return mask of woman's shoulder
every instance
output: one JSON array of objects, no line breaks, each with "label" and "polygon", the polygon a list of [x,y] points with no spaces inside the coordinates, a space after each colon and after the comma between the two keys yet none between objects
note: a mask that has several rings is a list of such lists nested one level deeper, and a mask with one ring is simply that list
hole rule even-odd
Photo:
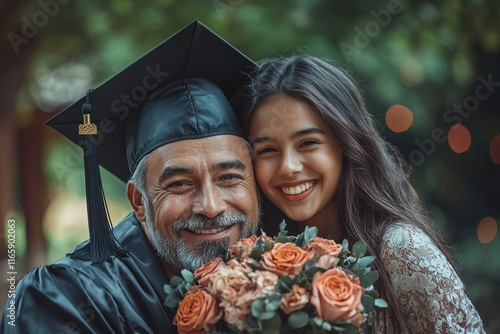
[{"label": "woman's shoulder", "polygon": [[387,228],[383,236],[380,251],[381,261],[390,271],[402,274],[407,270],[410,272],[414,272],[416,268],[432,268],[435,270],[445,270],[451,272],[454,270],[447,258],[427,233],[418,227],[404,222],[398,222]]},{"label": "woman's shoulder", "polygon": [[430,332],[457,333],[484,333],[481,320],[478,314],[467,295],[466,289],[457,273],[445,255],[426,233],[421,229],[410,224],[402,223],[396,223],[386,229],[381,246],[380,253],[382,265],[387,268],[393,288],[403,307],[409,323],[414,330],[419,333]]}]

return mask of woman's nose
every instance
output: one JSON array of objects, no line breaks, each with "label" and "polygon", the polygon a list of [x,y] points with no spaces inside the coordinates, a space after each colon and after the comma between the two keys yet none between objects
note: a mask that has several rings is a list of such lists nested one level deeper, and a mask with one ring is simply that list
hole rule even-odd
[{"label": "woman's nose", "polygon": [[302,163],[297,155],[293,152],[285,152],[282,156],[280,163],[279,169],[278,170],[278,174],[282,176],[289,177],[297,173],[299,173],[303,170],[303,166]]}]

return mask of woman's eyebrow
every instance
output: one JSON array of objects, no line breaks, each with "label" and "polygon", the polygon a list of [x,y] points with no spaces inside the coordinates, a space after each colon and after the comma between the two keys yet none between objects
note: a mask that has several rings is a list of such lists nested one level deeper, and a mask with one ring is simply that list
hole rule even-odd
[{"label": "woman's eyebrow", "polygon": [[293,139],[303,136],[313,134],[320,134],[324,135],[325,133],[324,131],[316,127],[310,127],[296,132],[291,135],[290,138]]},{"label": "woman's eyebrow", "polygon": [[257,137],[250,140],[250,145],[253,146],[255,144],[259,144],[259,143],[271,141],[271,138],[266,136],[260,136],[262,137]]},{"label": "woman's eyebrow", "polygon": [[[318,134],[325,135],[326,133],[322,130],[316,127],[310,127],[298,131],[294,133],[290,136],[290,139],[293,139],[307,135],[314,134]],[[267,136],[260,136],[262,137],[257,137],[250,140],[250,145],[252,146],[255,144],[260,144],[260,143],[272,141],[272,138]]]}]

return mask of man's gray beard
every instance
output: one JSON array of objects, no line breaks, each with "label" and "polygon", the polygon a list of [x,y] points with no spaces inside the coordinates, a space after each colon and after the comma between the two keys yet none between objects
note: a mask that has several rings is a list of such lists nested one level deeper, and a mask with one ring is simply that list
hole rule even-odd
[{"label": "man's gray beard", "polygon": [[[175,268],[193,271],[205,263],[215,258],[218,245],[228,250],[229,242],[229,238],[224,238],[214,241],[199,241],[197,245],[191,246],[181,237],[180,232],[183,229],[208,228],[212,226],[231,226],[236,224],[240,224],[240,233],[239,238],[246,238],[252,235],[256,234],[259,224],[259,217],[256,222],[249,223],[247,218],[242,212],[224,212],[211,219],[201,215],[195,215],[185,219],[180,219],[173,222],[172,229],[178,239],[174,241],[168,239],[164,239],[158,232],[155,226],[152,207],[148,203],[144,203],[146,210],[146,222],[150,238],[158,254],[169,264]],[[201,253],[195,250],[199,248]]]}]

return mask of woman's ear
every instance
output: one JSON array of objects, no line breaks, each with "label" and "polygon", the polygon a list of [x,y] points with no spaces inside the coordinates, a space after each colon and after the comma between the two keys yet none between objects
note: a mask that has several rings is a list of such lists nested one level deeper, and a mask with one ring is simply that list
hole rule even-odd
[{"label": "woman's ear", "polygon": [[141,222],[145,222],[146,220],[144,203],[143,196],[140,191],[136,188],[135,184],[131,181],[130,180],[127,184],[127,196],[128,200],[132,207],[136,215],[137,219]]}]

